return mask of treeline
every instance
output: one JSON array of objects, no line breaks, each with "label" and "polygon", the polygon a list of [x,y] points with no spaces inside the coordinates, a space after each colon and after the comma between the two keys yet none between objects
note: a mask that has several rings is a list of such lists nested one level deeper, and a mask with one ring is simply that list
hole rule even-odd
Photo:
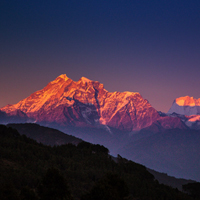
[{"label": "treeline", "polygon": [[[190,196],[168,186],[160,184],[155,180],[153,175],[148,172],[144,166],[135,163],[127,160],[119,156],[115,159],[110,156],[108,149],[100,145],[95,145],[85,142],[80,142],[77,146],[70,144],[51,147],[40,144],[24,135],[21,136],[15,129],[0,125],[0,194],[1,200],[7,199],[18,200],[52,200],[70,199],[91,200],[123,200],[121,199],[138,200],[175,200],[198,199],[198,196]],[[187,191],[191,192],[185,187]]]}]

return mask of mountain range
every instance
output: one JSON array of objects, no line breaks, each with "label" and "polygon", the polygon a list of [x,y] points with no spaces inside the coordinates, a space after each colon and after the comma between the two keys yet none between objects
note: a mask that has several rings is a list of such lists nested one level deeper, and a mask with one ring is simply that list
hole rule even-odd
[{"label": "mountain range", "polygon": [[200,156],[198,149],[200,134],[199,130],[200,124],[199,110],[200,101],[191,97],[181,97],[176,99],[172,105],[168,113],[159,112],[151,106],[149,102],[138,93],[130,92],[108,92],[101,83],[82,77],[76,82],[69,78],[63,73],[41,90],[35,92],[28,97],[13,105],[8,105],[0,109],[0,122],[4,124],[13,123],[35,123],[57,129],[85,140],[94,143],[102,144],[110,149],[111,154],[115,155],[120,153],[125,157],[146,165],[147,167],[182,178],[189,178],[200,181],[200,174],[197,170],[200,166],[199,160]]},{"label": "mountain range", "polygon": [[[61,75],[51,82],[43,89],[35,92],[28,97],[13,105],[8,105],[0,109],[0,111],[5,112],[8,117],[17,117],[21,120],[39,123],[50,126],[54,126],[57,125],[65,127],[69,126],[82,127],[95,127],[107,129],[114,128],[123,131],[136,131],[149,126],[156,121],[161,121],[161,125],[167,128],[171,128],[170,126],[182,128],[183,125],[180,120],[176,119],[169,119],[168,116],[161,117],[157,111],[153,108],[147,100],[143,99],[139,93],[129,92],[115,92],[111,93],[104,89],[104,85],[96,81],[92,81],[84,77],[75,82],[65,75]],[[171,120],[171,124],[167,122]]]}]

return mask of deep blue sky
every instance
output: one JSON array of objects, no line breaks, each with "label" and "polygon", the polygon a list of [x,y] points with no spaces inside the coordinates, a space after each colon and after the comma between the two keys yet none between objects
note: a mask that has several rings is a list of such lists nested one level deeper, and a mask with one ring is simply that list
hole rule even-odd
[{"label": "deep blue sky", "polygon": [[108,1],[95,0],[58,0],[39,1],[11,0],[0,0],[0,107],[10,104],[16,103],[37,90],[41,89],[58,76],[63,73],[75,81],[83,76],[101,82],[108,91],[127,91],[138,92],[151,103],[155,109],[167,112],[175,98],[188,95],[200,98],[199,88],[200,82],[200,0],[194,0],[112,0]]}]

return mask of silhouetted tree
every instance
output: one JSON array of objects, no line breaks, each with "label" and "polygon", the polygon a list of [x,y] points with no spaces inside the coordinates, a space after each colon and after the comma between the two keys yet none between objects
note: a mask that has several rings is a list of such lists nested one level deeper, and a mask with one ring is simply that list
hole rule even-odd
[{"label": "silhouetted tree", "polygon": [[50,169],[49,169],[43,178],[41,184],[40,184],[38,189],[38,193],[41,199],[42,200],[70,200],[72,199],[71,194],[68,187],[67,183],[65,179],[56,168],[52,168]]},{"label": "silhouetted tree", "polygon": [[38,200],[38,199],[34,191],[28,187],[24,187],[21,189],[20,198],[22,200]]},{"label": "silhouetted tree", "polygon": [[200,199],[200,183],[198,182],[196,183],[189,183],[182,186],[183,190],[189,193],[191,197],[193,197],[195,199]]},{"label": "silhouetted tree", "polygon": [[7,183],[9,182],[5,183],[1,185],[0,186],[0,199],[3,200],[19,200],[18,192],[17,191],[12,183]]},{"label": "silhouetted tree", "polygon": [[127,186],[123,179],[120,178],[117,174],[109,173],[103,178],[104,179],[99,180],[89,193],[85,195],[80,199],[83,200],[113,200],[113,199],[117,200],[121,200],[128,196],[129,195],[129,191]]}]

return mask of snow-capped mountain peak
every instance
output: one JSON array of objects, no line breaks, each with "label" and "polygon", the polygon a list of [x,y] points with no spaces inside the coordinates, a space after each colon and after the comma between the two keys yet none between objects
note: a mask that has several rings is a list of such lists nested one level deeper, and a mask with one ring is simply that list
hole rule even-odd
[{"label": "snow-capped mountain peak", "polygon": [[57,124],[60,126],[101,126],[111,127],[122,130],[128,131],[139,130],[150,125],[161,117],[156,110],[152,107],[146,99],[143,99],[141,95],[137,92],[109,92],[105,90],[103,85],[97,81],[93,81],[84,77],[81,78],[76,82],[66,76],[66,74],[62,74],[48,84],[41,90],[35,92],[28,97],[13,105],[8,105],[0,109],[0,111],[6,112],[9,115],[15,115],[16,111],[22,112],[28,117],[39,123]]},{"label": "snow-capped mountain peak", "polygon": [[184,97],[180,97],[174,100],[174,101],[171,107],[168,112],[168,114],[176,113],[178,114],[190,116],[191,115],[199,115],[200,113],[200,98],[198,99],[193,98],[193,97],[186,96]]},{"label": "snow-capped mountain peak", "polygon": [[79,81],[85,84],[86,83],[92,82],[91,81],[91,80],[85,77],[83,77],[79,79]]},{"label": "snow-capped mountain peak", "polygon": [[57,77],[60,78],[61,78],[65,80],[65,81],[69,79],[66,74],[61,74],[61,75]]}]

